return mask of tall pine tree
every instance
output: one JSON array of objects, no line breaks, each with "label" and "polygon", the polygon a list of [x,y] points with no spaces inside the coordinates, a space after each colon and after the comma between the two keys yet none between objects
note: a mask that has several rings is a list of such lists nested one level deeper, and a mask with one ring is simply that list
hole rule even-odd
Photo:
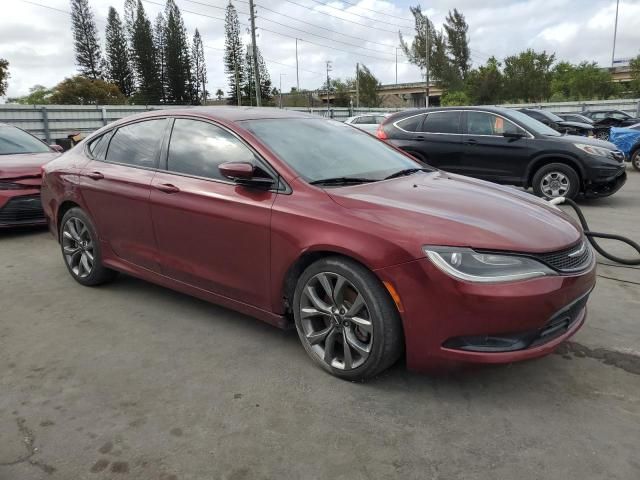
[{"label": "tall pine tree", "polygon": [[193,39],[191,56],[192,60],[192,65],[194,84],[195,103],[205,104],[207,97],[206,85],[207,81],[207,73],[204,52],[204,47],[201,36],[197,28],[196,28]]},{"label": "tall pine tree", "polygon": [[471,67],[470,51],[467,34],[468,30],[468,24],[466,23],[464,15],[454,8],[453,12],[449,11],[444,27],[447,38],[447,47],[451,57],[451,63],[460,79],[466,79],[468,73]]},{"label": "tall pine tree", "polygon": [[225,51],[224,55],[225,73],[227,74],[229,87],[229,103],[233,105],[237,104],[240,105],[241,97],[241,90],[246,78],[244,66],[244,51],[240,35],[240,24],[238,18],[236,9],[230,1],[226,8],[225,21]]},{"label": "tall pine tree", "polygon": [[273,97],[272,92],[272,84],[269,73],[264,60],[258,47],[256,47],[258,60],[258,68],[260,84],[261,95],[262,101],[266,104],[271,101]]},{"label": "tall pine tree", "polygon": [[160,102],[161,92],[157,63],[157,55],[155,49],[151,23],[147,17],[141,0],[138,0],[132,34],[133,61],[138,82],[138,92],[136,100],[141,103],[150,104],[156,104]]},{"label": "tall pine tree", "polygon": [[87,0],[71,0],[71,14],[76,63],[81,74],[92,79],[98,79],[102,77],[101,65],[102,61],[102,57],[98,33],[93,14]]},{"label": "tall pine tree", "polygon": [[111,82],[116,84],[124,96],[128,98],[133,94],[133,74],[129,57],[129,50],[126,37],[121,20],[115,8],[110,7],[107,19],[107,24],[105,34],[106,43],[105,47],[106,61],[106,73],[107,77]]},{"label": "tall pine tree", "polygon": [[167,0],[165,11],[166,21],[166,45],[165,54],[167,74],[167,95],[168,101],[178,104],[184,104],[191,103],[193,98],[193,83],[191,69],[191,62],[186,32],[180,10],[173,0]]},{"label": "tall pine tree", "polygon": [[157,63],[160,85],[161,93],[160,97],[165,104],[167,100],[167,77],[166,54],[167,45],[166,44],[166,21],[162,13],[159,13],[156,18],[154,29],[154,43],[157,56]]}]

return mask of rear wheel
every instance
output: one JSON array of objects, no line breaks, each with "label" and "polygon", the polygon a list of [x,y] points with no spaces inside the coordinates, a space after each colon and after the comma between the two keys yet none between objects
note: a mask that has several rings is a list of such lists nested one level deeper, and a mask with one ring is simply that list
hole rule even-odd
[{"label": "rear wheel", "polygon": [[349,259],[341,257],[330,257],[317,261],[306,269],[298,281],[294,297],[294,313],[296,329],[304,348],[315,363],[325,370],[340,378],[351,380],[362,380],[373,377],[395,363],[403,350],[403,338],[401,322],[397,310],[377,277],[363,266]]},{"label": "rear wheel", "polygon": [[640,171],[640,149],[638,149],[632,154],[631,159],[632,166],[637,170]]},{"label": "rear wheel", "polygon": [[597,132],[596,132],[595,136],[596,138],[604,141],[608,141],[609,139],[609,133],[608,129],[606,130],[601,130]]},{"label": "rear wheel", "polygon": [[549,199],[560,197],[564,197],[572,199],[576,197],[580,189],[580,182],[579,177],[576,171],[568,165],[557,163],[554,163],[541,167],[535,174],[532,181],[534,193],[539,196]]},{"label": "rear wheel", "polygon": [[86,286],[95,286],[110,281],[116,276],[116,272],[103,266],[100,246],[95,228],[87,215],[79,208],[73,208],[65,213],[61,222],[60,233],[60,242],[63,258],[70,274],[79,283]]}]

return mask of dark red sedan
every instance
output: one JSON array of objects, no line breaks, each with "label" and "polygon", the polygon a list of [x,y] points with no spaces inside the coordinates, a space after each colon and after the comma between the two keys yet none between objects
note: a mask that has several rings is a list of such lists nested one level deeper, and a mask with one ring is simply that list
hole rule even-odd
[{"label": "dark red sedan", "polygon": [[16,127],[0,123],[0,228],[39,225],[46,223],[40,200],[41,168],[44,164],[59,156],[59,151],[47,145],[27,132]]},{"label": "dark red sedan", "polygon": [[42,198],[51,230],[61,245],[63,259],[74,280],[92,286],[112,279],[118,270],[252,315],[283,329],[293,323],[309,356],[324,369],[346,380],[368,378],[387,368],[405,352],[409,368],[422,370],[460,362],[503,363],[543,356],[575,333],[585,321],[587,298],[595,283],[595,258],[578,224],[551,204],[517,190],[422,167],[406,154],[351,126],[305,114],[269,109],[217,107],[153,112],[127,118],[103,128],[45,168]]}]

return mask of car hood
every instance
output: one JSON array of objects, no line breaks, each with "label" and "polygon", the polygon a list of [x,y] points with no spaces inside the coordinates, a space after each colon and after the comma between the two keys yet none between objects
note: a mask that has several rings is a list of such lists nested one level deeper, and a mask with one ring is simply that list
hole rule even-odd
[{"label": "car hood", "polygon": [[572,121],[568,121],[563,120],[556,123],[561,126],[568,127],[584,129],[590,130],[593,129],[593,125],[585,123]]},{"label": "car hood", "polygon": [[466,177],[436,171],[427,173],[420,173],[396,179],[354,186],[326,189],[327,193],[336,203],[350,210],[352,214],[378,224],[387,238],[406,243],[407,250],[423,244],[470,247],[484,249],[535,253],[561,250],[578,242],[582,235],[582,229],[571,217],[543,200],[511,187],[505,187]]},{"label": "car hood", "polygon": [[573,135],[561,135],[559,136],[555,136],[543,137],[545,138],[573,144],[577,143],[590,145],[608,149],[613,150],[617,150],[617,147],[613,143],[606,141],[597,139],[593,137],[589,137]]},{"label": "car hood", "polygon": [[56,152],[46,152],[44,153],[0,155],[0,179],[13,179],[31,177],[41,177],[40,167],[61,155]]}]

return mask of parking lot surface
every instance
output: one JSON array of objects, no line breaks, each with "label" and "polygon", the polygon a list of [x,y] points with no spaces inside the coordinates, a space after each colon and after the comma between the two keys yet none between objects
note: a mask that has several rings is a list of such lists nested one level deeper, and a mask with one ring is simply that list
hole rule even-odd
[{"label": "parking lot surface", "polygon": [[[122,275],[113,283],[96,289],[79,286],[66,272],[57,244],[45,230],[0,233],[0,480],[45,479],[337,479],[401,478],[406,479],[640,479],[640,271],[600,265],[598,284],[590,300],[588,322],[569,344],[544,359],[506,366],[482,368],[436,377],[409,373],[401,363],[367,384],[350,383],[333,378],[312,365],[293,331],[282,331],[234,312]],[[581,201],[592,230],[619,233],[640,240],[640,172],[629,170],[629,183],[612,198]]]}]

